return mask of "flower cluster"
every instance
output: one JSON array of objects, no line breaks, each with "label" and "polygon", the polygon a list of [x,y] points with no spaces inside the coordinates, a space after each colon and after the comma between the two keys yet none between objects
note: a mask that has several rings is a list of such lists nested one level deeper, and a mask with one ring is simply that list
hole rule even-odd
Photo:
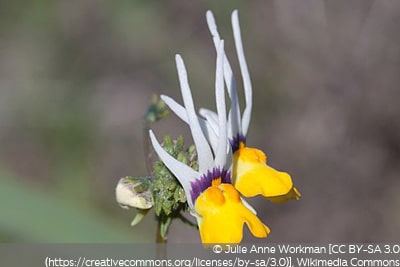
[{"label": "flower cluster", "polygon": [[[179,181],[185,193],[190,213],[195,217],[199,228],[201,239],[204,244],[211,243],[240,243],[243,235],[243,225],[246,224],[255,237],[266,238],[271,231],[257,216],[256,211],[242,198],[261,195],[273,202],[278,203],[291,199],[300,199],[300,193],[294,186],[289,174],[278,171],[267,165],[267,159],[265,153],[258,149],[246,146],[246,137],[250,122],[252,107],[252,87],[243,48],[237,11],[232,12],[232,24],[236,50],[243,82],[246,106],[242,115],[240,109],[234,76],[228,59],[224,51],[224,41],[220,38],[212,12],[208,11],[206,17],[216,50],[216,67],[215,88],[216,112],[205,109],[200,109],[199,114],[196,113],[189,84],[185,65],[180,55],[176,55],[176,63],[183,102],[183,106],[171,98],[163,95],[161,97],[170,109],[189,126],[196,150],[199,167],[195,169],[171,156],[160,144],[150,129],[150,138],[154,149],[163,163]],[[225,94],[226,90],[230,100],[230,113],[226,114]]]}]

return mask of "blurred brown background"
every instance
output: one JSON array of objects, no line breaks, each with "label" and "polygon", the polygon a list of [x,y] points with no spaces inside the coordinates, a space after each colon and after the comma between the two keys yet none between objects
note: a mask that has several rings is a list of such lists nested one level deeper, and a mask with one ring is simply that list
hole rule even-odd
[{"label": "blurred brown background", "polygon": [[[114,201],[114,189],[118,179],[125,175],[146,175],[143,153],[142,117],[153,94],[167,94],[181,101],[173,56],[179,52],[184,58],[197,108],[204,107],[214,108],[213,97],[215,52],[205,19],[205,10],[213,10],[229,57],[239,79],[239,74],[229,16],[233,9],[238,9],[245,51],[254,87],[254,106],[247,144],[265,150],[271,166],[289,172],[303,195],[303,199],[276,206],[259,198],[251,199],[260,217],[273,231],[267,240],[255,240],[247,234],[244,241],[271,242],[371,242],[398,241],[400,236],[400,104],[400,1],[350,1],[200,1],[195,3],[182,1],[38,1],[30,3],[3,1],[0,8],[0,242],[153,242],[156,221],[151,213],[136,229],[128,226],[135,212],[120,209]],[[186,126],[176,118],[171,117],[155,126],[157,136],[187,134]],[[174,223],[169,236],[170,242],[199,241],[198,233],[179,223]]]}]

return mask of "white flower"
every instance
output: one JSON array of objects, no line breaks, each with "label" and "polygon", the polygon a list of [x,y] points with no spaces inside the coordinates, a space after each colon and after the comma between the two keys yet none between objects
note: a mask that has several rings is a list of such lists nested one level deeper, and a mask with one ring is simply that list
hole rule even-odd
[{"label": "white flower", "polygon": [[[246,147],[246,139],[251,117],[252,109],[252,85],[244,53],[237,9],[232,14],[232,25],[235,45],[242,77],[245,96],[245,108],[241,116],[235,79],[228,58],[224,54],[224,78],[231,104],[228,119],[228,140],[230,144],[233,155],[232,181],[237,190],[246,197],[252,197],[256,195],[262,195],[271,201],[279,203],[291,199],[296,199],[300,198],[300,194],[294,186],[291,178],[288,173],[278,171],[267,165],[267,158],[264,152],[255,148]],[[201,121],[203,130],[213,148],[217,145],[216,141],[219,135],[217,114],[210,110],[202,108],[199,113],[206,119]],[[221,40],[217,28],[212,12],[208,11],[206,15],[208,24],[216,49]],[[163,98],[167,105],[176,113],[183,109],[175,102],[167,98]],[[181,118],[187,122],[187,118],[182,117]]]},{"label": "white flower", "polygon": [[217,45],[215,92],[217,111],[215,129],[219,136],[211,146],[203,132],[210,130],[205,122],[198,117],[195,110],[184,64],[182,58],[177,54],[176,61],[184,107],[181,106],[168,97],[164,97],[170,105],[176,107],[173,111],[189,125],[198,156],[199,171],[195,170],[174,158],[163,149],[151,130],[150,137],[155,150],[165,165],[176,177],[184,189],[191,214],[195,217],[199,226],[200,236],[203,243],[240,243],[243,236],[243,224],[247,224],[251,232],[257,237],[266,237],[270,232],[269,228],[260,221],[252,208],[242,201],[240,195],[231,183],[231,159],[231,152],[228,144],[223,73],[224,54],[223,41],[221,40]]}]

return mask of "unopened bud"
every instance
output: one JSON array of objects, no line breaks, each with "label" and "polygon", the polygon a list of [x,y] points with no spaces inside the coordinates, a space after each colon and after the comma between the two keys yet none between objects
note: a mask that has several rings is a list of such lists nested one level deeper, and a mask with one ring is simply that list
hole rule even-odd
[{"label": "unopened bud", "polygon": [[144,209],[150,209],[153,205],[152,194],[150,186],[151,182],[151,177],[133,177],[127,176],[120,179],[117,185],[116,190],[116,200],[121,207],[125,209],[133,208]]}]

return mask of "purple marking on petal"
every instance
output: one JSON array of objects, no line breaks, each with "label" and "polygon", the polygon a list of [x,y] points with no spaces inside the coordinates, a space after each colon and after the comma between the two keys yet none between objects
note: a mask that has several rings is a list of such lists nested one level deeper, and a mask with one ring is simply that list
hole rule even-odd
[{"label": "purple marking on petal", "polygon": [[246,142],[246,138],[243,134],[239,133],[231,139],[229,141],[232,149],[232,153],[235,153],[239,148],[240,141],[241,142],[245,144]]},{"label": "purple marking on petal", "polygon": [[221,183],[226,183],[231,184],[231,172],[223,168],[218,167],[214,167],[212,170],[208,170],[207,173],[203,174],[200,178],[195,180],[196,181],[191,182],[191,194],[192,202],[195,203],[195,201],[199,196],[199,195],[212,185],[212,182],[214,179],[221,178]]}]

